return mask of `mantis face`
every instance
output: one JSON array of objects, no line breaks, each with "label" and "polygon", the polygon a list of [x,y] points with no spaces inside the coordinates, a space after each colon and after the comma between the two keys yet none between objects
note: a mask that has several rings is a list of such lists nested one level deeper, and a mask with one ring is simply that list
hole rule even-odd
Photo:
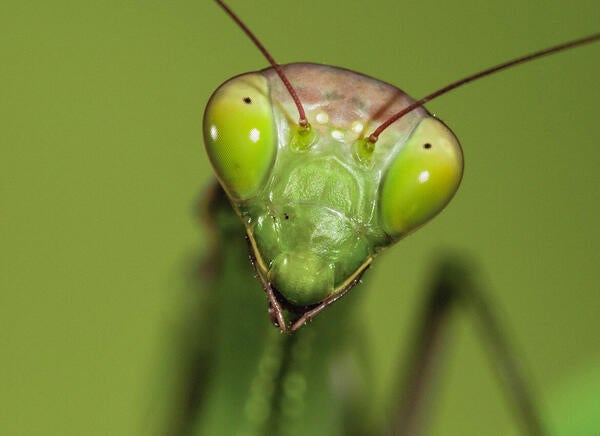
[{"label": "mantis face", "polygon": [[235,77],[222,85],[211,97],[204,116],[204,135],[207,152],[220,183],[245,226],[260,277],[292,306],[310,306],[325,301],[350,288],[369,265],[376,254],[421,226],[441,211],[455,194],[462,176],[463,160],[460,144],[449,128],[421,107],[404,115],[380,136],[374,149],[365,148],[365,137],[375,126],[415,101],[402,91],[388,84],[354,72],[334,67],[303,63],[284,66],[283,70],[302,100],[311,131],[298,128],[294,104],[283,84],[272,68]]}]

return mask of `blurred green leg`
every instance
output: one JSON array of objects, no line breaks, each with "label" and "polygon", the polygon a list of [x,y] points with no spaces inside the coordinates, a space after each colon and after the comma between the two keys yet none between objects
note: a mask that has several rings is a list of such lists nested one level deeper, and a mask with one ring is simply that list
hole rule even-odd
[{"label": "blurred green leg", "polygon": [[413,351],[406,376],[396,402],[397,406],[393,413],[391,433],[395,435],[417,435],[426,433],[428,400],[434,396],[436,369],[441,363],[442,353],[452,312],[459,304],[471,310],[478,323],[477,327],[485,347],[489,352],[501,385],[505,388],[516,418],[520,421],[524,435],[539,436],[546,434],[544,430],[530,390],[520,370],[518,362],[502,330],[491,306],[485,299],[484,294],[473,279],[473,275],[468,269],[466,264],[451,260],[447,260],[440,265],[430,290],[414,340]]}]

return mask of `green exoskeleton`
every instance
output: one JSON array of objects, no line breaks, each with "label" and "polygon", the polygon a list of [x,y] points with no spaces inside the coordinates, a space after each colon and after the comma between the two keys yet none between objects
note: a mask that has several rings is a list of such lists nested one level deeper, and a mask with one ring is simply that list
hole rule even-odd
[{"label": "green exoskeleton", "polygon": [[[312,129],[308,133],[299,128],[295,116],[296,106],[274,69],[239,76],[222,85],[211,98],[205,113],[204,126],[207,151],[220,182],[245,226],[259,277],[267,290],[279,296],[277,303],[305,312],[346,292],[354,285],[377,253],[425,223],[445,206],[457,190],[462,174],[462,152],[457,139],[445,125],[420,107],[400,119],[382,134],[371,153],[365,140],[365,133],[415,101],[395,87],[351,71],[315,64],[294,64],[283,67],[284,74],[294,85],[300,99],[307,108],[306,115]],[[291,329],[297,329],[307,319],[302,318]],[[278,324],[285,330],[284,321]]]},{"label": "green exoskeleton", "polygon": [[[423,426],[419,419],[430,356],[415,358],[415,383],[408,382],[407,395],[399,394],[401,406],[390,405],[386,421],[376,419],[364,402],[369,396],[369,383],[365,377],[360,330],[349,322],[344,311],[333,306],[312,325],[300,328],[353,287],[378,253],[426,223],[446,206],[458,188],[463,174],[463,154],[457,138],[443,122],[429,114],[422,105],[394,86],[342,68],[307,63],[278,66],[271,58],[272,68],[231,78],[212,95],[204,115],[204,138],[208,154],[220,185],[212,187],[203,206],[214,236],[213,252],[203,268],[213,292],[205,301],[204,337],[198,340],[199,360],[208,367],[206,378],[195,378],[199,394],[189,402],[190,409],[179,422],[182,434],[298,435],[309,434],[416,434]],[[444,307],[456,291],[460,269],[451,265],[442,269],[436,289],[446,293],[433,299],[432,308]],[[516,402],[522,406],[524,427],[531,435],[543,433],[521,382],[517,382]],[[267,292],[270,318],[287,336],[267,324],[260,288]],[[460,81],[427,97],[426,101],[464,82]],[[465,79],[469,81],[497,70],[491,69]],[[436,310],[432,310],[432,325],[439,321]],[[251,282],[252,271],[247,249],[257,280]],[[573,44],[598,40],[598,35]],[[493,333],[496,326],[483,317]],[[571,45],[550,49],[555,52]]]}]

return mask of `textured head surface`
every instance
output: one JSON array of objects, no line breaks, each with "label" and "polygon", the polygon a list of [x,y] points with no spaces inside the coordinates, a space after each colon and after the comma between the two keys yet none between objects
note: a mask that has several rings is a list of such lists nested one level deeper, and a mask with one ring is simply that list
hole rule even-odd
[{"label": "textured head surface", "polygon": [[[457,140],[447,127],[420,108],[408,113],[381,134],[372,155],[366,161],[359,156],[357,144],[388,118],[415,101],[406,94],[389,84],[348,70],[322,65],[301,63],[282,66],[285,74],[296,90],[315,134],[308,147],[296,147],[298,111],[286,88],[272,68],[239,76],[224,84],[211,99],[205,117],[205,135],[208,151],[227,149],[227,154],[239,156],[224,166],[230,173],[222,172],[223,162],[213,162],[219,178],[247,229],[257,260],[259,273],[293,305],[307,305],[317,303],[347,287],[364,269],[379,251],[421,225],[445,206],[457,188],[462,172],[462,154]],[[254,176],[252,188],[240,195],[241,189],[232,186],[233,174],[253,172],[258,166],[262,169]],[[211,104],[230,116],[219,115],[223,126],[207,125],[207,118],[211,119]],[[259,154],[256,158],[238,159],[250,149]],[[235,144],[218,140],[234,135],[241,136]],[[231,135],[224,131],[230,126],[243,126]],[[444,186],[439,187],[438,174],[445,174]],[[423,206],[420,198],[423,191],[428,199]],[[272,144],[265,144],[264,138],[271,138]]]}]

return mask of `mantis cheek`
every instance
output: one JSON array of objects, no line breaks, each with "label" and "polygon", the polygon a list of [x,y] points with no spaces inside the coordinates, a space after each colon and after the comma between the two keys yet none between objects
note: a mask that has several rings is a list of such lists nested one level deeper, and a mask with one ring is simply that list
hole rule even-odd
[{"label": "mantis cheek", "polygon": [[273,164],[277,148],[275,124],[269,99],[267,80],[259,73],[250,73],[235,78],[225,83],[213,94],[206,108],[204,119],[204,139],[208,156],[222,186],[231,197],[240,200],[246,200],[256,195],[267,177]]},{"label": "mantis cheek", "polygon": [[440,120],[431,117],[423,119],[415,129],[405,145],[391,163],[384,177],[380,190],[380,207],[382,223],[386,232],[394,237],[399,238],[422,225],[441,211],[452,198],[459,186],[463,170],[463,159],[460,144],[452,132]]}]

